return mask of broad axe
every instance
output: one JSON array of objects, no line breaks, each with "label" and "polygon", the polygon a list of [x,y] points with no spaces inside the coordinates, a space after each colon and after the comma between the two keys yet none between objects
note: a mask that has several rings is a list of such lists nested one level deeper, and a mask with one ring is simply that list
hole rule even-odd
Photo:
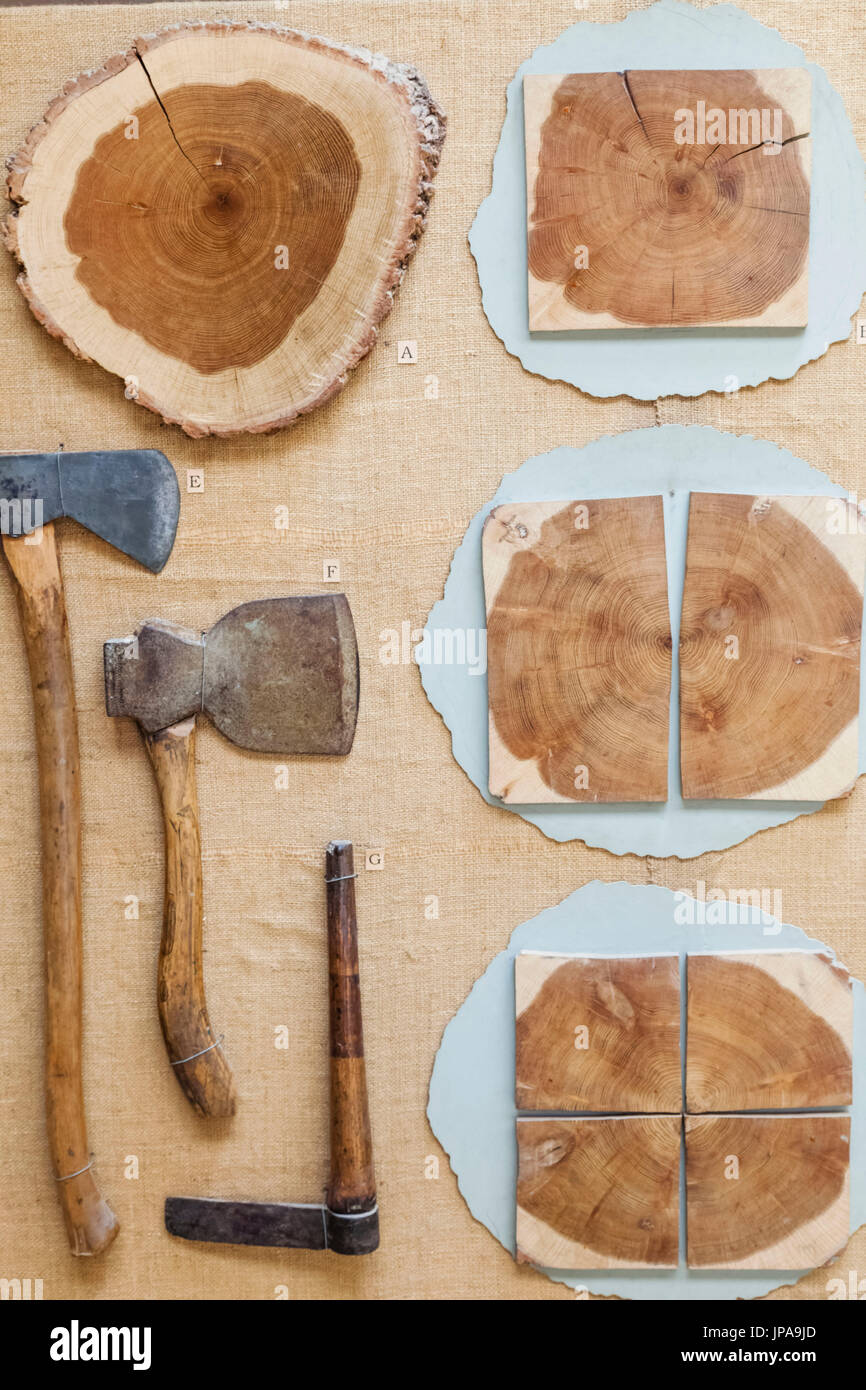
[{"label": "broad axe", "polygon": [[191,1197],[168,1197],[165,1206],[165,1225],[170,1234],[189,1240],[217,1243],[328,1250],[345,1255],[364,1255],[378,1249],[379,1227],[366,1082],[359,975],[352,844],[335,840],[326,848],[326,882],[328,937],[330,1051],[330,1178],[323,1204],[240,1201]]},{"label": "broad axe", "polygon": [[346,755],[351,749],[357,720],[359,675],[357,646],[350,608],[344,594],[263,599],[235,607],[204,634],[158,620],[146,621],[133,637],[109,641],[104,647],[106,709],[110,716],[130,716],[138,722],[160,793],[165,835],[165,906],[158,972],[158,1007],[163,1034],[172,1067],[185,1094],[198,1113],[215,1118],[232,1116],[236,1103],[233,1077],[208,1015],[202,971],[202,873],[200,828],[195,776],[195,719],[203,711],[233,743],[250,750],[291,755]]},{"label": "broad axe", "polygon": [[53,1170],[73,1254],[94,1255],[109,1246],[118,1232],[118,1221],[97,1187],[87,1140],[81,1063],[82,1023],[81,823],[78,730],[65,600],[53,522],[67,515],[156,574],[164,567],[173,547],[179,513],[179,489],[172,466],[162,453],[150,450],[0,455],[0,530],[3,550],[15,581],[33,694],[39,774],[46,993],[45,1018],[45,1074],[48,1134]]}]

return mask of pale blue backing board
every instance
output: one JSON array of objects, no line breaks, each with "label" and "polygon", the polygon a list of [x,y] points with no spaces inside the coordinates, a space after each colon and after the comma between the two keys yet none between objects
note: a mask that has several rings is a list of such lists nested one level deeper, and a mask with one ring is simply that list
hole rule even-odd
[{"label": "pale blue backing board", "polygon": [[[496,956],[445,1030],[434,1065],[429,1092],[428,1116],[434,1133],[448,1155],[461,1192],[472,1213],[512,1253],[515,1246],[515,1202],[517,1167],[514,1091],[514,957],[519,950],[618,955],[680,953],[682,979],[684,952],[829,948],[768,915],[753,925],[738,925],[740,909],[731,904],[714,905],[729,924],[712,926],[677,922],[674,912],[689,900],[662,887],[593,881],[515,930],[507,948]],[[688,1271],[683,1247],[677,1270],[540,1271],[555,1281],[599,1294],[648,1299],[681,1300],[754,1298],[798,1279],[803,1271]],[[866,1069],[855,1061],[851,1132],[851,1232],[866,1222]],[[861,982],[854,981],[854,1058],[861,1059],[866,1041],[866,993]],[[828,1265],[827,1279],[836,1277],[840,1270]],[[684,1176],[681,1172],[681,1207],[684,1196]]]},{"label": "pale blue backing board", "polygon": [[[645,400],[667,395],[691,396],[790,377],[805,363],[822,355],[833,341],[847,339],[866,284],[866,207],[864,201],[864,167],[843,102],[820,67],[807,61],[804,52],[733,5],[700,10],[676,0],[663,0],[649,9],[634,12],[618,24],[576,23],[522,64],[508,88],[507,112],[494,162],[492,191],[480,208],[470,234],[486,315],[495,333],[530,372],[568,382],[599,398],[627,394]],[[526,201],[522,85],[524,73],[610,72],[626,69],[725,68],[775,68],[807,66],[812,74],[812,145],[809,322],[805,330],[740,329],[618,330],[529,335],[527,312]]]},{"label": "pale blue backing board", "polygon": [[[504,478],[494,498],[473,519],[453,559],[443,598],[431,609],[426,628],[428,653],[447,650],[435,633],[460,632],[478,636],[486,627],[481,558],[481,529],[491,507],[505,501],[560,500],[663,494],[673,655],[668,802],[662,803],[572,804],[508,806],[488,793],[488,728],[486,672],[470,662],[419,659],[424,690],[451,732],[454,756],[488,802],[524,817],[557,842],[579,839],[617,854],[690,857],[735,845],[752,834],[821,808],[820,802],[683,801],[680,791],[678,671],[677,653],[683,585],[690,491],[845,496],[845,490],[802,460],[770,442],[724,433],[708,427],[662,426],[602,437],[581,449],[563,447],[530,459]],[[861,702],[866,658],[866,641],[861,647]],[[864,738],[861,726],[859,771],[864,771]]]}]

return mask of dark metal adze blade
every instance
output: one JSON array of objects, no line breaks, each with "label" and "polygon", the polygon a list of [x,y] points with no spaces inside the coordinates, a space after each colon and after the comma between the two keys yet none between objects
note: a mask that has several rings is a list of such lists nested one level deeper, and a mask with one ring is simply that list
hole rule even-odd
[{"label": "dark metal adze blade", "polygon": [[165,1227],[170,1234],[184,1239],[212,1243],[322,1250],[328,1249],[340,1254],[368,1254],[377,1249],[379,1242],[378,1206],[367,1212],[343,1214],[330,1211],[324,1205],[233,1201],[221,1199],[186,1197],[168,1197],[165,1204]]},{"label": "dark metal adze blade", "polygon": [[215,1243],[318,1249],[325,1249],[324,1207],[320,1204],[293,1204],[246,1202],[190,1197],[168,1197],[165,1204],[165,1226],[170,1234],[186,1239]]}]

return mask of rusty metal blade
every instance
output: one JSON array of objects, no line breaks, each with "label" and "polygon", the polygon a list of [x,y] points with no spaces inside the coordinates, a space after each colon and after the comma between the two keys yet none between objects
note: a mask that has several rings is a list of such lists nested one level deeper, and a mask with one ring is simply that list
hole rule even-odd
[{"label": "rusty metal blade", "polygon": [[110,640],[104,644],[105,709],[110,716],[133,716],[145,731],[155,733],[201,711],[202,671],[202,633],[160,620],[151,620],[141,625],[137,633],[124,638]]},{"label": "rusty metal blade", "polygon": [[351,612],[344,594],[257,600],[232,610],[203,635],[156,619],[143,624],[135,635],[104,644],[106,709],[110,715],[134,717],[145,731],[155,733],[199,712],[206,712],[224,735],[243,748],[284,754],[341,755],[350,752],[357,720],[359,691],[358,654]]},{"label": "rusty metal blade", "polygon": [[288,754],[342,755],[351,750],[357,720],[359,679],[357,646],[351,612],[344,594],[261,600],[242,605],[224,616],[205,636],[203,706],[217,727],[232,741],[247,749]]}]

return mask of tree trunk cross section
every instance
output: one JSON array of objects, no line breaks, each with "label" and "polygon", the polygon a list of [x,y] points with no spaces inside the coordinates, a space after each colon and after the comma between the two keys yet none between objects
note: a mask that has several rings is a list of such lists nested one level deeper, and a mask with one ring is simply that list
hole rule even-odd
[{"label": "tree trunk cross section", "polygon": [[508,803],[666,801],[671,651],[662,500],[661,496],[567,502],[503,504],[492,511],[483,528],[482,553],[487,610],[490,764],[489,791]]},{"label": "tree trunk cross section", "polygon": [[123,378],[125,394],[195,436],[275,429],[331,399],[373,344],[424,227],[445,130],[445,119],[416,69],[272,25],[208,21],[181,24],[136,41],[128,51],[66,85],[9,163],[8,193],[15,209],[5,222],[5,242],[23,267],[18,282],[37,319],[76,354]]},{"label": "tree trunk cross section", "polygon": [[529,74],[524,79],[528,229],[529,326],[531,331],[649,327],[660,329],[707,326],[794,328],[808,323],[811,76],[806,68],[760,71],[634,71],[561,75]]},{"label": "tree trunk cross section", "polygon": [[693,493],[691,497],[680,643],[680,735],[683,796],[688,799],[828,800],[848,793],[859,770],[860,653],[866,542],[866,525],[853,501],[834,497],[759,496]]},{"label": "tree trunk cross section", "polygon": [[678,956],[569,956],[524,950],[515,957],[515,1073],[518,1163],[516,1232],[518,1260],[557,1269],[664,1268],[678,1264],[681,1139],[685,1146],[687,1261],[690,1268],[809,1269],[831,1260],[848,1241],[850,1116],[840,1109],[852,1102],[853,1008],[851,980],[846,970],[822,951],[687,954],[684,1079],[680,1053],[681,988]]}]

